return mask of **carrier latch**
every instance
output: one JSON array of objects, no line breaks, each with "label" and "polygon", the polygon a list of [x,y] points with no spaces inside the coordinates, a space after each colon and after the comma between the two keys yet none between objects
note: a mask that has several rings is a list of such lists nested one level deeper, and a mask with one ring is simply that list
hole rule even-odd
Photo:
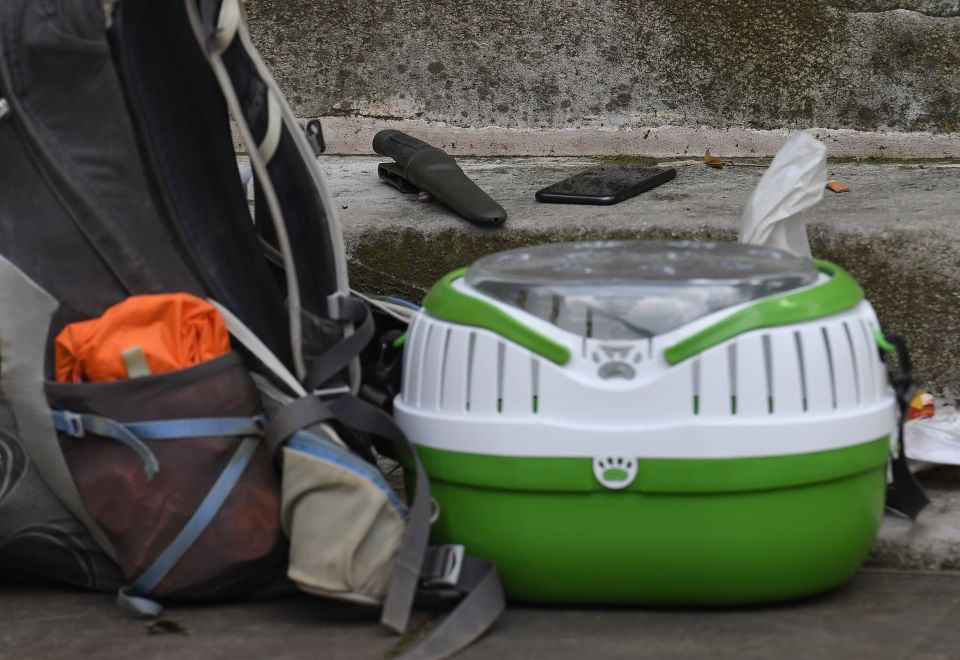
[{"label": "carrier latch", "polygon": [[421,584],[423,588],[430,590],[456,590],[463,565],[465,552],[464,545],[458,545],[450,544],[431,547],[427,549],[421,571]]}]

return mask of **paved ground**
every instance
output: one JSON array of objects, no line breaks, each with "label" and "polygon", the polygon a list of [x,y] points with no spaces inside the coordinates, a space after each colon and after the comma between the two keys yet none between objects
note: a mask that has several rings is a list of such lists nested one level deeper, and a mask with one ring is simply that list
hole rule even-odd
[{"label": "paved ground", "polygon": [[[502,660],[541,658],[568,660],[622,658],[663,660],[701,658],[728,660],[812,658],[943,660],[960,656],[960,576],[953,574],[920,574],[865,571],[845,587],[820,597],[779,606],[722,610],[588,609],[511,606],[496,627],[476,645],[460,656],[465,660],[491,658]],[[117,611],[110,596],[42,591],[8,587],[0,591],[0,659],[68,659],[141,658],[187,660],[270,658],[376,659],[388,657],[396,640],[377,628],[375,613],[301,597],[245,605],[171,608],[166,615],[186,627],[188,634],[147,633],[142,622]]]}]

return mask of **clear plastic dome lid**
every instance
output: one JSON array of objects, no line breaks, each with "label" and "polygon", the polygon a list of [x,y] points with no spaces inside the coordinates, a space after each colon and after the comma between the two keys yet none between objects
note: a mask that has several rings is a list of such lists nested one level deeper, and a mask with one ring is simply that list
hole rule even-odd
[{"label": "clear plastic dome lid", "polygon": [[660,241],[631,240],[548,244],[496,253],[474,262],[467,272],[466,281],[472,288],[534,315],[574,334],[599,339],[640,339],[662,334],[716,311],[770,295],[813,284],[819,275],[812,261],[774,249],[731,242]]}]

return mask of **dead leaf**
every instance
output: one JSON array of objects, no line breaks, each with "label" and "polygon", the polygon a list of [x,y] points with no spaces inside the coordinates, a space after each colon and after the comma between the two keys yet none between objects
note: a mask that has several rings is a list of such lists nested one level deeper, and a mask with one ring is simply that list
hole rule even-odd
[{"label": "dead leaf", "polygon": [[839,193],[850,192],[850,188],[846,185],[838,181],[834,180],[831,180],[826,183],[826,188],[830,190],[835,193]]},{"label": "dead leaf", "polygon": [[724,161],[720,158],[712,155],[709,148],[705,152],[704,158],[704,162],[707,166],[718,169],[722,169],[724,165]]},{"label": "dead leaf", "polygon": [[190,635],[187,628],[175,620],[167,618],[157,618],[143,625],[149,634],[162,633]]}]

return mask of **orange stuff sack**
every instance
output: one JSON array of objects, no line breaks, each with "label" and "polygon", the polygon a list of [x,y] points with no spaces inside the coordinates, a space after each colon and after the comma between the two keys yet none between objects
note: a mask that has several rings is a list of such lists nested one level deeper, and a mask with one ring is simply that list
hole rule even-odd
[{"label": "orange stuff sack", "polygon": [[99,318],[67,325],[55,339],[55,373],[57,381],[74,383],[115,381],[133,377],[178,370],[208,361],[230,351],[230,339],[222,318],[216,308],[204,300],[185,293],[133,296],[111,307]]}]

